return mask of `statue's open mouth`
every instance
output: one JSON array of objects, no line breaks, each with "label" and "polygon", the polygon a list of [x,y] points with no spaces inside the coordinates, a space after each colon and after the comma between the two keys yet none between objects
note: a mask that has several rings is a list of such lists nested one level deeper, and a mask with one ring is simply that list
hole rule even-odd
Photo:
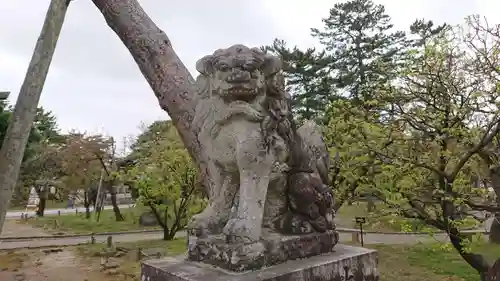
[{"label": "statue's open mouth", "polygon": [[238,86],[236,87],[230,87],[232,88],[228,89],[228,93],[238,95],[244,95],[251,94],[255,93],[255,89],[242,86]]},{"label": "statue's open mouth", "polygon": [[253,88],[241,85],[239,85],[231,87],[224,91],[224,95],[228,97],[231,97],[231,99],[236,99],[248,101],[254,98],[257,94],[257,92],[255,88]]}]

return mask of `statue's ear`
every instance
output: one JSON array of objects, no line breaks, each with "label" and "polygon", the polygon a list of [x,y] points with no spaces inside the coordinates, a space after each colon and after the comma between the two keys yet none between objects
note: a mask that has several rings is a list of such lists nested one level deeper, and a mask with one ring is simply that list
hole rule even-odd
[{"label": "statue's ear", "polygon": [[213,61],[213,56],[211,55],[207,55],[209,56],[206,56],[197,61],[196,66],[197,71],[201,74],[207,76],[211,76],[215,71],[215,70],[212,63]]},{"label": "statue's ear", "polygon": [[282,70],[283,66],[282,61],[279,57],[271,55],[265,55],[265,60],[263,66],[263,70],[266,77],[273,75],[277,73]]}]

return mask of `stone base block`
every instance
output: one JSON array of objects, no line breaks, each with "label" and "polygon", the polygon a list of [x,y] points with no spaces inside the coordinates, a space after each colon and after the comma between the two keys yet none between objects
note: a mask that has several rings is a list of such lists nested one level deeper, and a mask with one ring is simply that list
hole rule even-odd
[{"label": "stone base block", "polygon": [[184,257],[153,260],[143,262],[141,266],[141,281],[379,281],[377,269],[378,260],[376,251],[363,248],[343,245],[340,244],[335,247],[333,252],[304,259],[288,261],[277,265],[253,271],[241,272],[234,272],[215,267],[205,263],[189,261],[185,260]]},{"label": "stone base block", "polygon": [[206,263],[228,270],[239,272],[251,270],[255,270],[279,264],[291,260],[301,259],[332,252],[339,239],[337,231],[331,231],[323,233],[314,233],[302,235],[284,235],[273,232],[264,232],[263,238],[258,243],[242,244],[228,244],[225,240],[223,236],[211,236],[206,238],[200,239],[192,237],[189,243],[188,256],[188,260]]}]

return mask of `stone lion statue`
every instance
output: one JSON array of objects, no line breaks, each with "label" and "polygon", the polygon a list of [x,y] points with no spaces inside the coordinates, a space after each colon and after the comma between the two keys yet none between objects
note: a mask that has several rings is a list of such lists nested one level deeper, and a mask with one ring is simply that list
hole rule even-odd
[{"label": "stone lion statue", "polygon": [[316,231],[323,232],[334,228],[333,196],[328,185],[328,174],[329,162],[328,153],[319,129],[313,122],[307,122],[297,130],[291,111],[291,98],[285,91],[281,60],[277,57],[266,54],[259,49],[237,44],[226,49],[220,49],[198,61],[196,66],[201,75],[197,79],[199,90],[193,126],[198,130],[198,139],[208,162],[208,168],[213,184],[209,192],[209,203],[203,212],[194,217],[187,227],[198,236],[224,233],[230,242],[252,242],[260,239],[263,227],[276,230],[282,233],[308,233]]}]

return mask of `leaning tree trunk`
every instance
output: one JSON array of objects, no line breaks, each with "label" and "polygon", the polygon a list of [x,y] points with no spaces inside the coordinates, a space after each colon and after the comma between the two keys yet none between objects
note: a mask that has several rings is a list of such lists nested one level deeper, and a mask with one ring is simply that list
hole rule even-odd
[{"label": "leaning tree trunk", "polygon": [[36,111],[43,87],[62,26],[70,0],[52,0],[48,9],[42,29],[34,50],[33,55],[31,60],[16,103],[0,152],[0,233],[1,233],[5,218],[9,205],[13,190],[16,185],[22,160],[32,125],[36,115]]},{"label": "leaning tree trunk", "polygon": [[112,206],[113,206],[113,211],[115,215],[116,221],[124,221],[124,219],[122,215],[118,206],[116,196],[116,192],[111,192],[110,194]]},{"label": "leaning tree trunk", "polygon": [[117,203],[115,181],[110,180],[112,181],[106,181],[103,183],[105,187],[105,191],[106,190],[109,192],[111,200],[112,208],[113,206],[113,211],[115,215],[116,221],[124,221],[124,217],[122,215]]},{"label": "leaning tree trunk", "polygon": [[195,81],[173,49],[169,38],[151,19],[145,12],[137,0],[92,0],[104,17],[109,27],[115,32],[134,58],[140,70],[150,85],[158,100],[161,108],[168,113],[179,133],[187,149],[199,168],[201,182],[204,186],[205,191],[212,185],[205,160],[200,153],[200,145],[197,139],[197,134],[192,126],[194,115],[195,105],[194,98],[196,91]]}]

